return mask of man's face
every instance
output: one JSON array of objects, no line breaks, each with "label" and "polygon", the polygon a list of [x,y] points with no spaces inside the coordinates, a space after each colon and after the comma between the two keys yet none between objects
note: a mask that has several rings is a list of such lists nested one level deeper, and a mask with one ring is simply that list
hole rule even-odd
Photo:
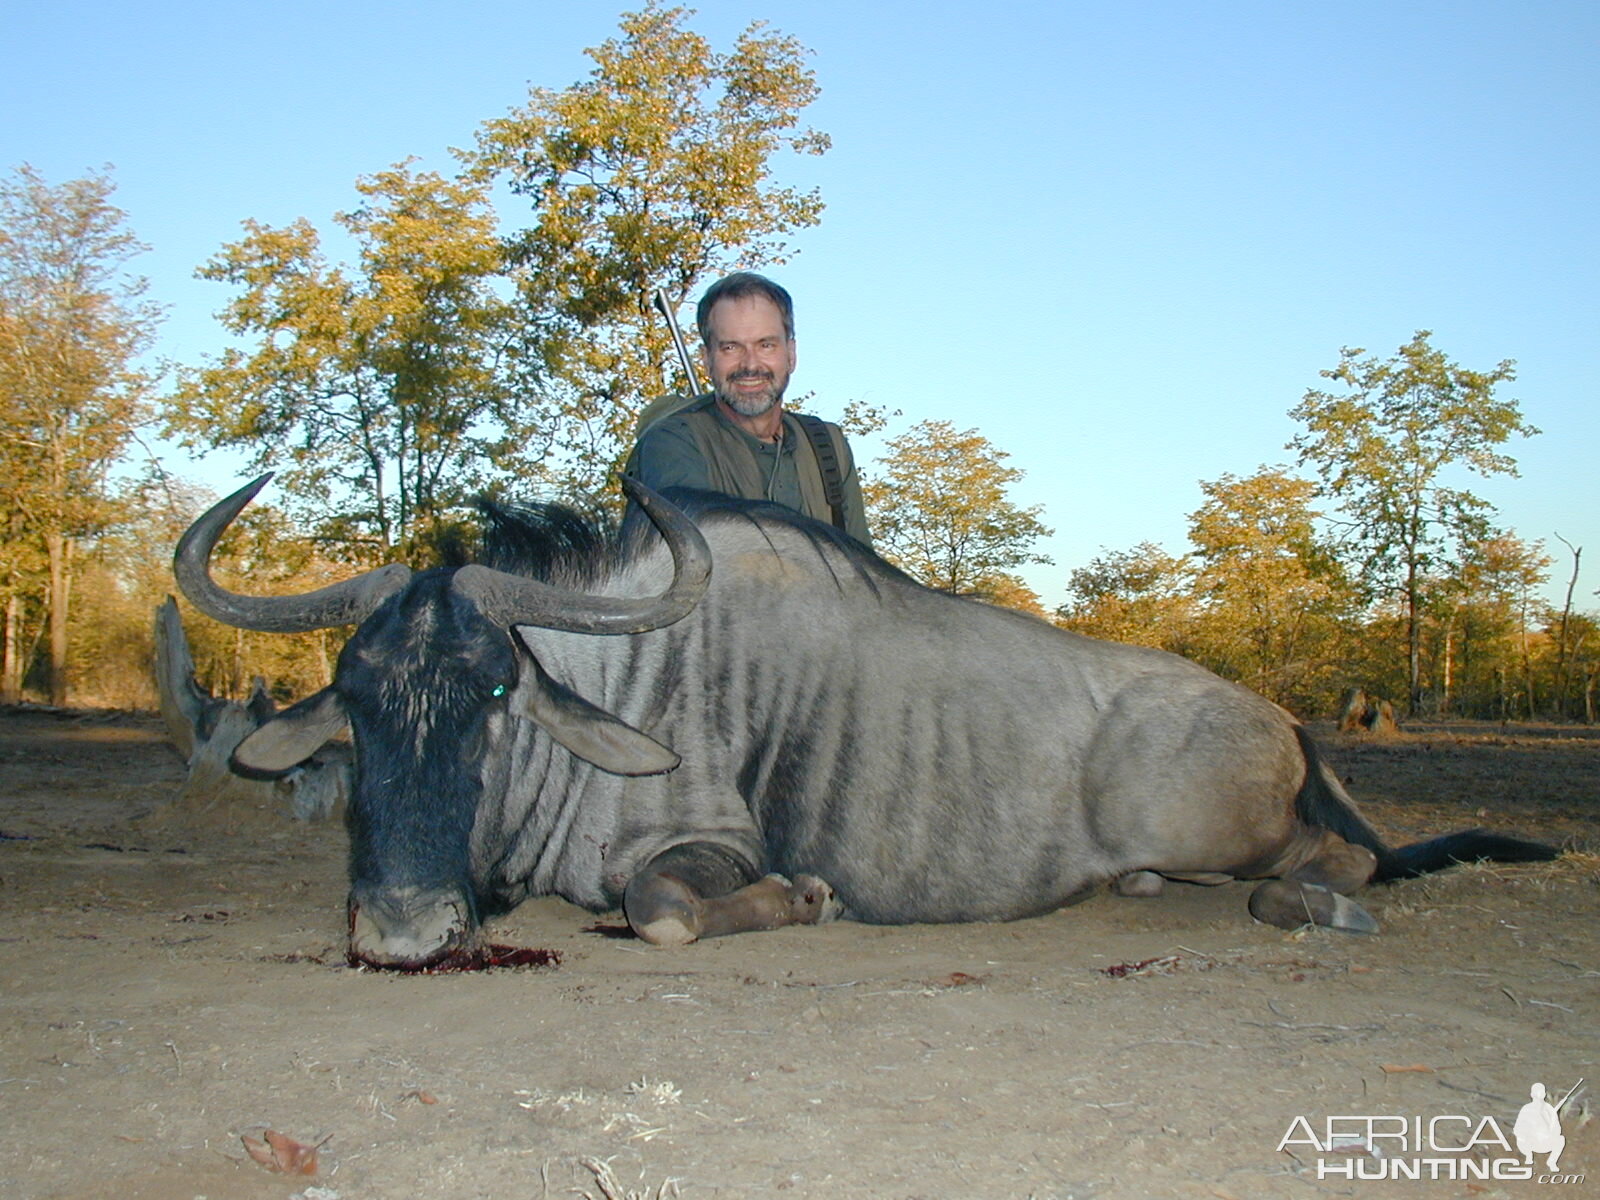
[{"label": "man's face", "polygon": [[795,343],[786,335],[779,307],[762,295],[719,300],[708,315],[709,337],[702,349],[715,394],[741,416],[756,417],[766,413],[780,401],[796,363]]}]

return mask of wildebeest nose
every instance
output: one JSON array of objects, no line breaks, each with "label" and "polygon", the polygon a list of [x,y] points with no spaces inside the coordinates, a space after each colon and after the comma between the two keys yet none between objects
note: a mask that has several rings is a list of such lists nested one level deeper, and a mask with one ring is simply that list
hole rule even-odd
[{"label": "wildebeest nose", "polygon": [[352,963],[394,969],[416,969],[433,965],[453,954],[468,949],[474,938],[474,925],[467,899],[458,888],[416,886],[367,891],[359,888],[351,893],[349,905],[349,958]]}]

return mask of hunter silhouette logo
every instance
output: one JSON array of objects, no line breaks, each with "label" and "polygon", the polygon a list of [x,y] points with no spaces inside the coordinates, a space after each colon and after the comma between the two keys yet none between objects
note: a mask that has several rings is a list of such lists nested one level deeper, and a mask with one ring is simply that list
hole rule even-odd
[{"label": "hunter silhouette logo", "polygon": [[1562,1110],[1577,1098],[1585,1081],[1580,1078],[1554,1105],[1546,1099],[1546,1085],[1536,1081],[1529,1089],[1530,1100],[1516,1114],[1510,1138],[1493,1115],[1476,1118],[1458,1114],[1424,1116],[1382,1115],[1329,1115],[1318,1130],[1303,1116],[1294,1118],[1276,1149],[1299,1156],[1307,1152],[1316,1154],[1316,1178],[1340,1177],[1353,1180],[1519,1180],[1555,1184],[1584,1183],[1585,1173],[1557,1173],[1566,1142],[1561,1125]]},{"label": "hunter silhouette logo", "polygon": [[1565,1146],[1565,1138],[1562,1133],[1559,1114],[1560,1110],[1571,1098],[1584,1081],[1580,1079],[1556,1105],[1549,1104],[1545,1099],[1546,1090],[1543,1084],[1535,1081],[1530,1090],[1530,1101],[1519,1110],[1513,1129],[1518,1151],[1524,1155],[1526,1163],[1531,1164],[1535,1154],[1548,1155],[1546,1166],[1549,1172],[1556,1171],[1559,1158]]}]

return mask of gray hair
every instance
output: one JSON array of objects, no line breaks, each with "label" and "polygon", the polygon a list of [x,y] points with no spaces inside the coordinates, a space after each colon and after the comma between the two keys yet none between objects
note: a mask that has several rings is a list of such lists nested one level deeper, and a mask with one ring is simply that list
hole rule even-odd
[{"label": "gray hair", "polygon": [[736,300],[756,296],[766,298],[779,309],[786,337],[790,339],[794,337],[793,299],[785,288],[761,275],[743,270],[723,277],[710,286],[699,301],[696,313],[696,323],[703,344],[710,346],[710,313],[715,304],[726,299]]}]

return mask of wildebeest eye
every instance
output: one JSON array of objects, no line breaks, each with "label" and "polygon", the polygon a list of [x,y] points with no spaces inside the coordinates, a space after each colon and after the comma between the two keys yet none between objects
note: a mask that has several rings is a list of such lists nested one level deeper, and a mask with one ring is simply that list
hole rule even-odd
[{"label": "wildebeest eye", "polygon": [[507,691],[506,685],[501,684],[495,686],[492,691],[492,696],[497,698],[504,695]]}]

